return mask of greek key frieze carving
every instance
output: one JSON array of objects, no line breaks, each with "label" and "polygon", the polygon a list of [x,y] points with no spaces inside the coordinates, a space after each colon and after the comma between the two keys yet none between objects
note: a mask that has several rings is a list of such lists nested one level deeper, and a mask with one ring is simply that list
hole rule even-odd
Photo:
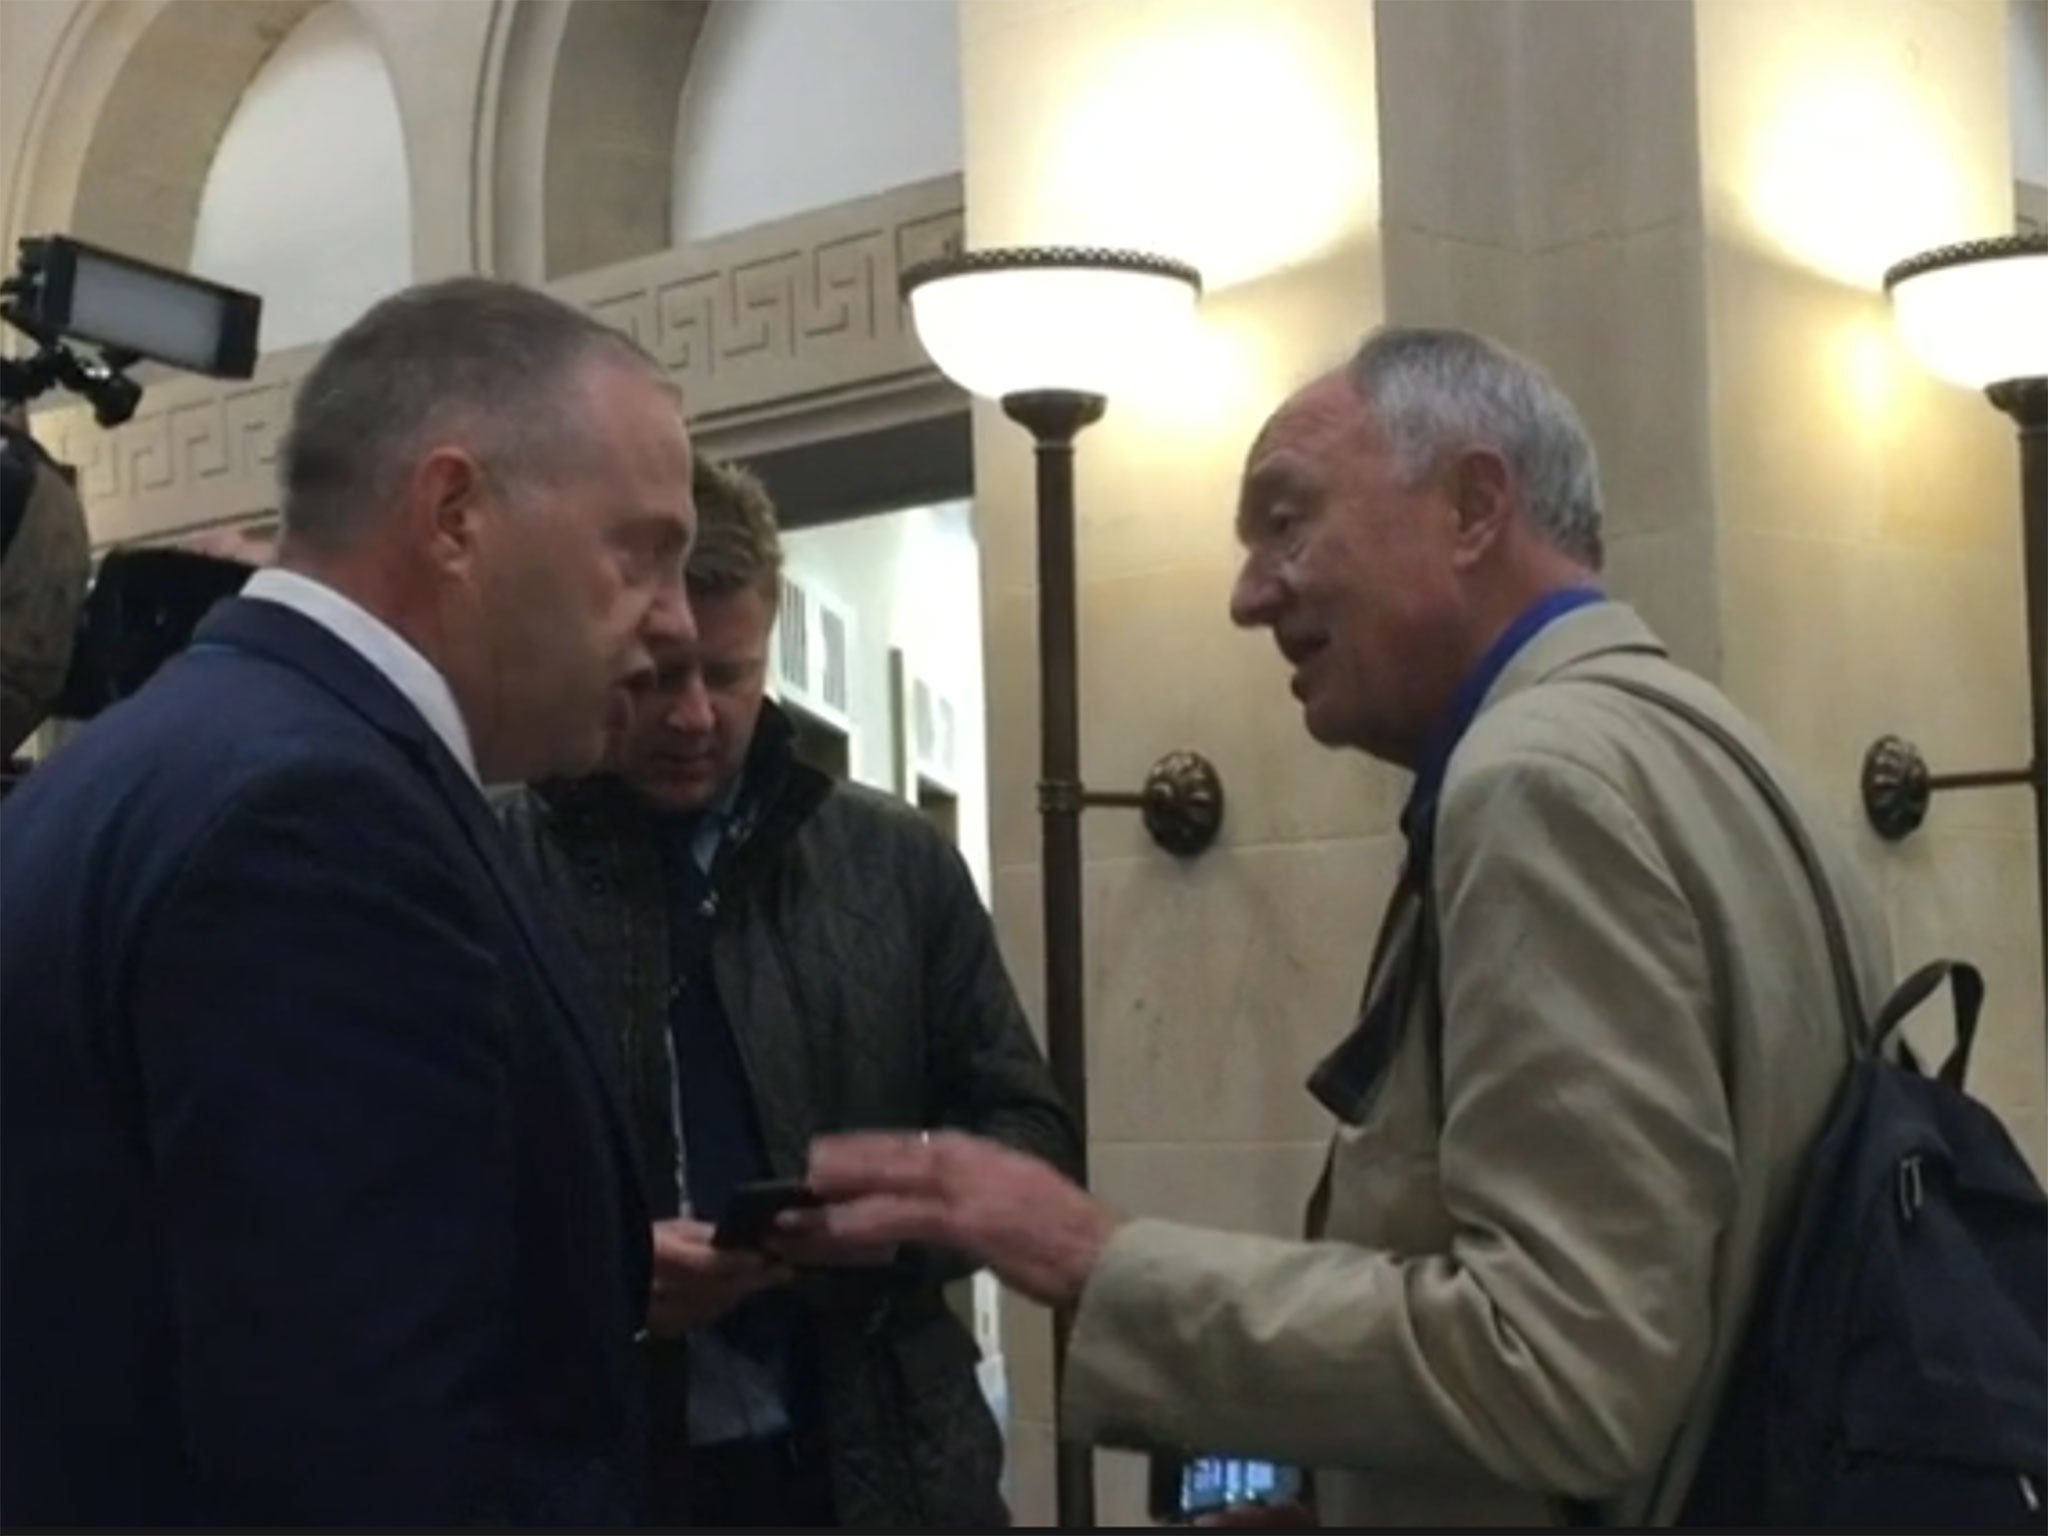
[{"label": "greek key frieze carving", "polygon": [[[822,394],[841,395],[929,368],[897,293],[898,274],[910,263],[960,249],[964,228],[960,181],[952,176],[561,280],[552,289],[631,337],[660,361],[679,385],[693,418],[776,410],[780,400],[799,414]],[[266,359],[257,380],[221,381],[175,376],[150,383],[138,416],[112,432],[97,426],[86,407],[66,404],[37,413],[37,432],[59,458],[75,467],[98,541],[148,537],[274,509],[277,457],[294,393],[318,352],[310,348]]]}]

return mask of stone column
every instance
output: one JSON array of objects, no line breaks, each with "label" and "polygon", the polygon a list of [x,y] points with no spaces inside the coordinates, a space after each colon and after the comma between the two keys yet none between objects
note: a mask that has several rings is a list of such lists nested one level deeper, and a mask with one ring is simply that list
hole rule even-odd
[{"label": "stone column", "polygon": [[1938,797],[1924,830],[1896,849],[1880,843],[1863,825],[1855,782],[1868,742],[1888,730],[1914,738],[1940,768],[2015,767],[2028,757],[2017,456],[2010,424],[1977,395],[1933,381],[1899,347],[1878,283],[1887,264],[1931,246],[2013,229],[2006,7],[1973,0],[1803,0],[1793,5],[1716,1],[1695,6],[1709,371],[1702,402],[1710,430],[1724,680],[1829,795],[1886,883],[1900,969],[1952,953],[1978,961],[1991,991],[1970,1085],[2005,1116],[2039,1167],[2048,1148],[2031,813],[2025,790],[1960,792]]}]

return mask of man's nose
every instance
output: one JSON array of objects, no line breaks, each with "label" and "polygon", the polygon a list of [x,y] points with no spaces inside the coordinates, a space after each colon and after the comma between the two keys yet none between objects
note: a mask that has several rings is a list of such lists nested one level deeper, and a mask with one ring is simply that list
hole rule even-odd
[{"label": "man's nose", "polygon": [[1241,628],[1252,628],[1272,625],[1278,610],[1281,596],[1279,584],[1258,559],[1248,559],[1241,567],[1232,587],[1229,604],[1232,621]]},{"label": "man's nose", "polygon": [[664,723],[678,732],[700,733],[710,730],[715,722],[710,695],[700,670],[692,668],[675,694],[666,714]]}]

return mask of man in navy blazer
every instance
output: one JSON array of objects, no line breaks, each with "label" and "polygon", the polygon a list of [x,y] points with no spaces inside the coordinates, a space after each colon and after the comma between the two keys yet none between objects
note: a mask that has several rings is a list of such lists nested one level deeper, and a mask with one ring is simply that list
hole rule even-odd
[{"label": "man in navy blazer", "polygon": [[188,649],[34,772],[0,812],[0,1519],[9,1524],[606,1524],[630,1520],[638,1339],[647,1301],[648,1234],[608,1032],[587,1001],[576,958],[501,846],[481,785],[594,768],[622,685],[646,667],[649,636],[690,631],[680,572],[693,526],[689,448],[674,392],[637,347],[566,305],[512,286],[461,278],[389,298],[332,343],[301,389],[285,446],[280,559],[207,620]]}]

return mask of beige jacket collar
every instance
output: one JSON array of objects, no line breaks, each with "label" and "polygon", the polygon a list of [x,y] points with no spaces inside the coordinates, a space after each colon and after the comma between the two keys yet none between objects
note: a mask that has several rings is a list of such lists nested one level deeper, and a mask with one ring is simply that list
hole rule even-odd
[{"label": "beige jacket collar", "polygon": [[1508,663],[1482,701],[1475,719],[1506,699],[1565,670],[1602,655],[1624,653],[1666,656],[1667,648],[1631,606],[1611,599],[1575,609],[1542,628]]}]

